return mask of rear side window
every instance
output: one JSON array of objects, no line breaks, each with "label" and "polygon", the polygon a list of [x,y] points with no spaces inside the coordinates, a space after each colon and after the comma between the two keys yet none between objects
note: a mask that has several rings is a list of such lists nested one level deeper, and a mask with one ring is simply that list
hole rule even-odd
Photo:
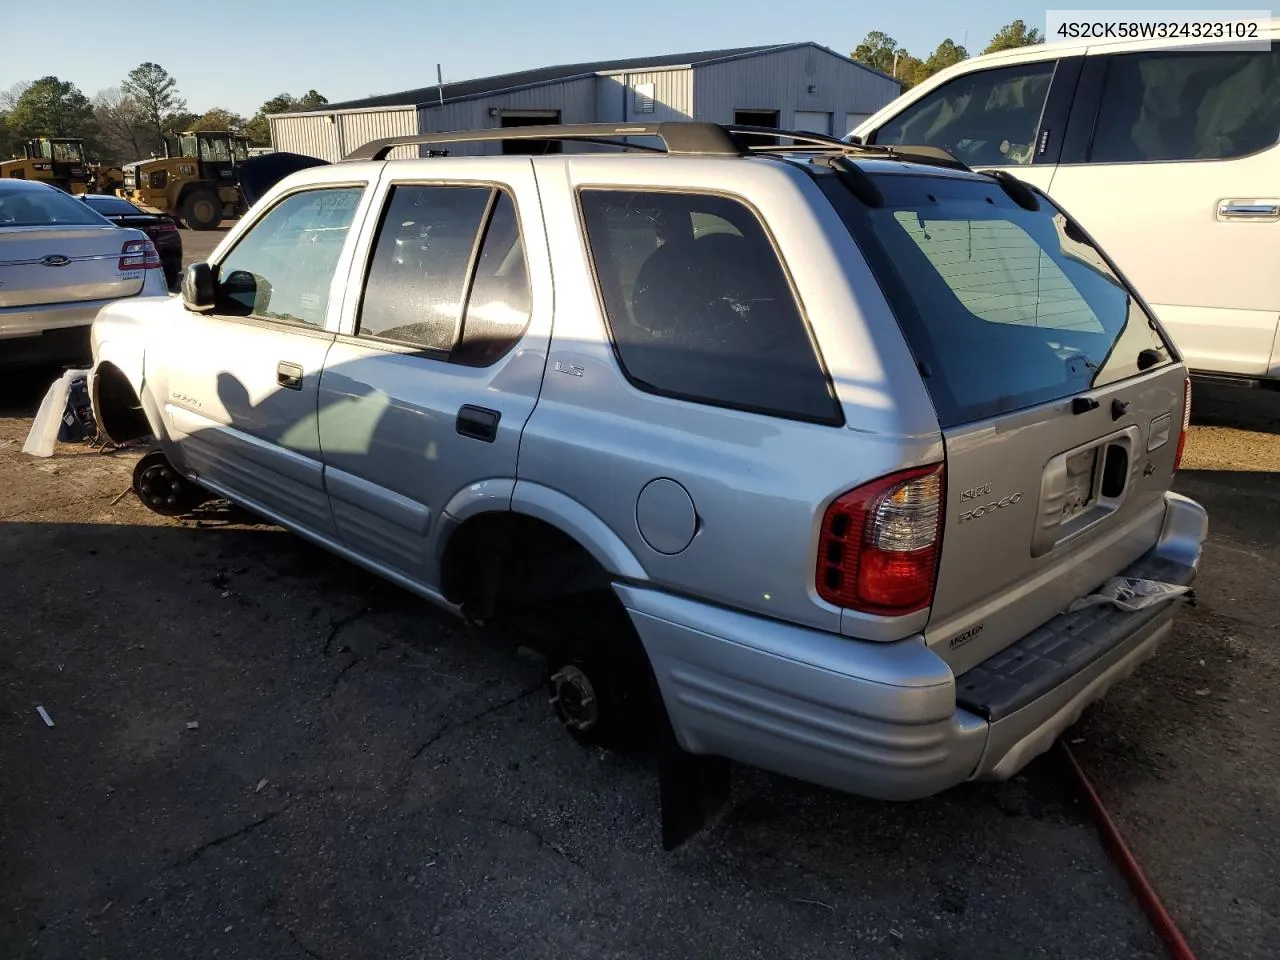
[{"label": "rear side window", "polygon": [[1090,158],[1094,163],[1130,163],[1154,161],[1227,159],[1247,155],[1274,145],[1280,140],[1280,46],[1273,44],[1271,51],[1159,52],[1109,56]]},{"label": "rear side window", "polygon": [[883,207],[870,208],[859,203],[835,177],[824,176],[821,183],[862,249],[897,317],[918,362],[942,425],[947,428],[1066,397],[1172,362],[1172,353],[1154,323],[1096,249],[1043,196],[1037,213],[1018,207],[995,182],[928,176],[882,175],[874,178],[886,198]]},{"label": "rear side window", "polygon": [[530,299],[526,266],[514,203],[508,192],[488,186],[401,185],[393,188],[379,229],[358,320],[357,336],[423,348],[462,365],[485,366],[497,360],[522,337],[530,317]]},{"label": "rear side window", "polygon": [[684,400],[822,423],[841,423],[842,416],[777,253],[756,215],[741,202],[719,195],[589,189],[580,193],[588,242],[609,326],[623,371],[639,389]]},{"label": "rear side window", "polygon": [[921,98],[875,131],[875,144],[929,146],[945,149],[970,166],[1024,165],[1031,163],[1034,145],[1057,62],[1048,60],[970,73],[956,78]]}]

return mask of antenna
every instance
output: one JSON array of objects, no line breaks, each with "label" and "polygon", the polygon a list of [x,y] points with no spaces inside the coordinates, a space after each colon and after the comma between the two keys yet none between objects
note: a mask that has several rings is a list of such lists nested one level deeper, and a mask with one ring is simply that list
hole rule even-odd
[{"label": "antenna", "polygon": [[437,63],[437,70],[438,86],[439,102],[442,107],[443,105],[443,84],[441,64]]}]

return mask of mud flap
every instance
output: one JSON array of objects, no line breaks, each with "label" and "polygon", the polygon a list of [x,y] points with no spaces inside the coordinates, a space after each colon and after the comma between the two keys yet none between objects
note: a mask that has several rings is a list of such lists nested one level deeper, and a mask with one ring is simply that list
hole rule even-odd
[{"label": "mud flap", "polygon": [[723,757],[690,754],[680,746],[660,697],[655,689],[657,709],[659,779],[663,846],[666,851],[672,851],[717,821],[728,805],[731,793],[731,763]]}]

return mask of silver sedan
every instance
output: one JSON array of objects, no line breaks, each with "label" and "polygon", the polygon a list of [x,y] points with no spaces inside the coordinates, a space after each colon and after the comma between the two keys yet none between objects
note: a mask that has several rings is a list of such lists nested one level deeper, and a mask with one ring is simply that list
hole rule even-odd
[{"label": "silver sedan", "polygon": [[89,358],[89,329],[100,308],[127,296],[168,296],[161,259],[150,239],[138,229],[122,228],[55,187],[29,180],[0,179],[0,365],[42,360],[81,360]]}]

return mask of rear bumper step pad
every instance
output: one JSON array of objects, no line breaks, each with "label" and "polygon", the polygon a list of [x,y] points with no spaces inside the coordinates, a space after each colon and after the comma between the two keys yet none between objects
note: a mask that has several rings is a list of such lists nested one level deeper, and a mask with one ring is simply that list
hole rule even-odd
[{"label": "rear bumper step pad", "polygon": [[[1070,614],[1065,611],[956,679],[957,705],[994,723],[1046,694],[1114,649],[1155,620],[1168,616],[1183,602],[1179,598],[1138,611],[1124,611],[1109,605],[1092,606]],[[1140,578],[1187,586],[1195,580],[1196,569],[1158,556],[1153,551],[1117,575],[1126,578]]]}]

